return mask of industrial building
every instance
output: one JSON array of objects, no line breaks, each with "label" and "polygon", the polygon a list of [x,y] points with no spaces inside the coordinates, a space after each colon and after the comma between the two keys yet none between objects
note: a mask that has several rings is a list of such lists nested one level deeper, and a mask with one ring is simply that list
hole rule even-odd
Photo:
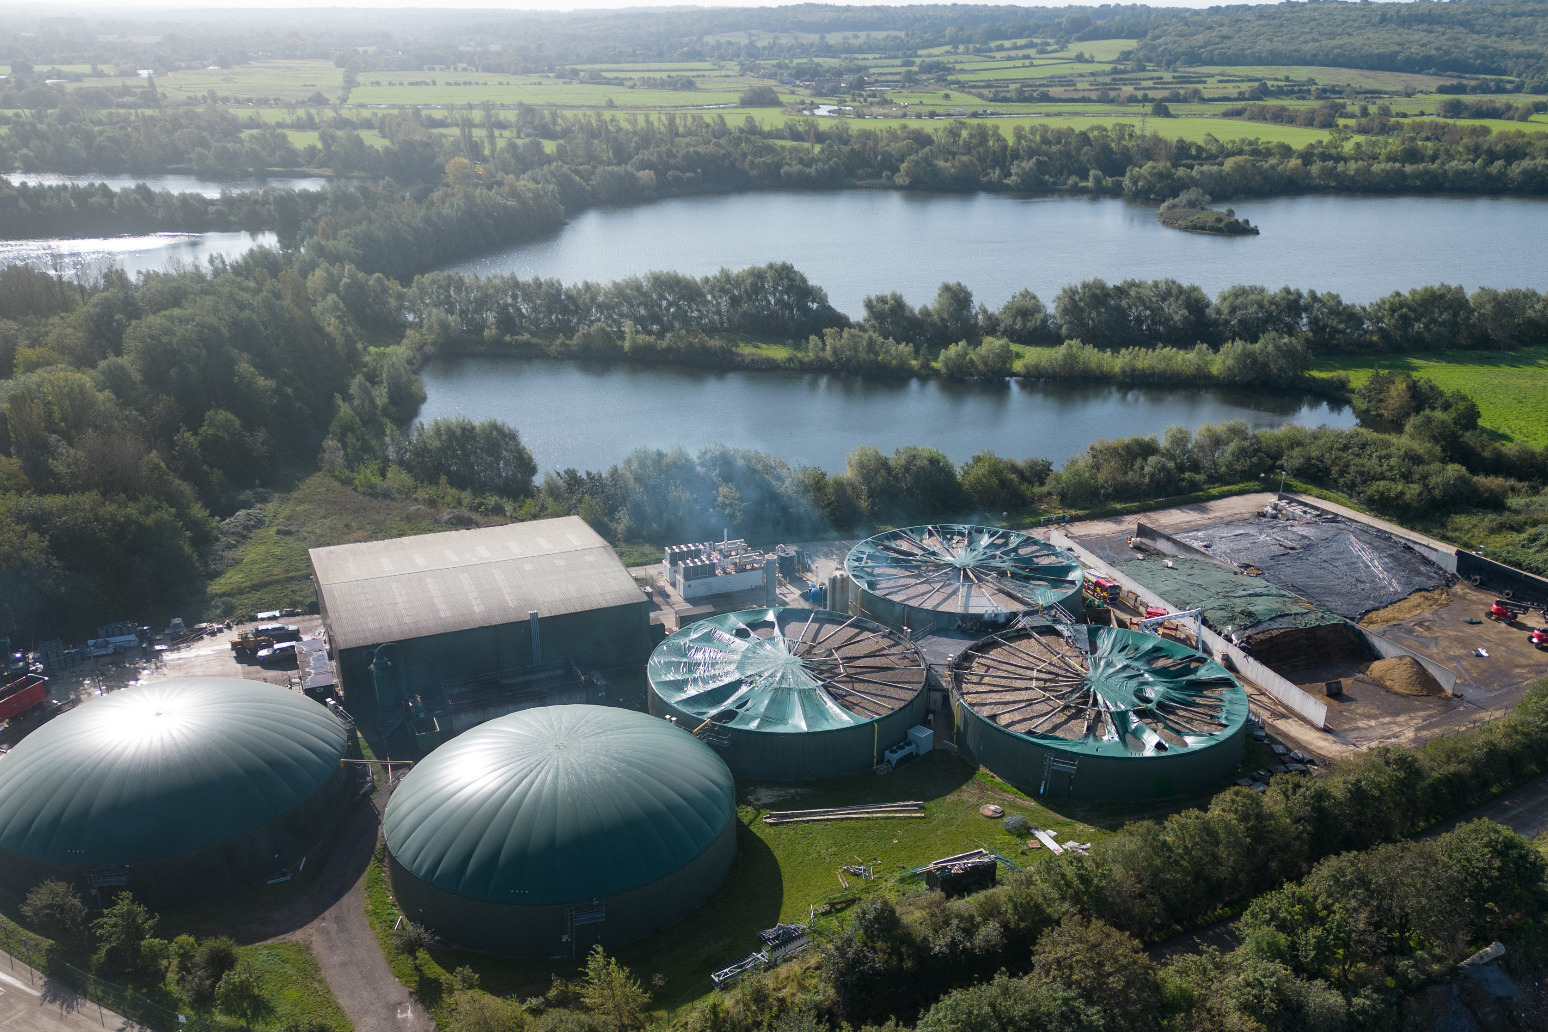
[{"label": "industrial building", "polygon": [[734,858],[737,832],[735,789],[731,773],[717,753],[684,730],[642,713],[588,704],[535,708],[490,720],[432,752],[401,781],[385,813],[383,823],[393,893],[404,915],[460,946],[507,956],[578,957],[599,943],[610,950],[653,933],[686,917],[716,890]]},{"label": "industrial building", "polygon": [[660,634],[651,630],[649,600],[601,536],[577,516],[313,549],[310,554],[321,612],[333,647],[347,704],[358,720],[386,734],[407,720],[410,706],[441,721],[445,731],[455,734],[483,720],[527,706],[582,699],[577,662],[596,668],[644,662]]},{"label": "industrial building", "polygon": [[1080,615],[1083,571],[1075,557],[1029,534],[990,527],[958,525],[933,525],[891,530],[866,539],[852,549],[845,561],[846,574],[857,590],[859,610],[876,620],[911,631],[939,629],[979,632],[1008,624],[1018,614],[1058,607],[1071,617]]},{"label": "industrial building", "polygon": [[262,682],[222,678],[187,678],[133,686],[86,703],[39,727],[0,759],[0,885],[18,897],[45,879],[60,879],[107,900],[124,889],[152,907],[203,900],[277,874],[309,854],[339,823],[342,806],[352,797],[354,776],[344,762],[350,734],[329,709],[295,692]]},{"label": "industrial building", "polygon": [[924,722],[926,707],[926,663],[908,638],[868,619],[820,610],[775,608],[739,612],[703,619],[671,635],[656,648],[648,666],[651,713],[671,719],[717,749],[735,775],[759,779],[790,780],[831,777],[878,765],[886,751],[904,740],[909,729]]},{"label": "industrial building", "polygon": [[952,668],[957,743],[981,765],[1028,793],[1098,800],[1145,800],[1210,789],[1237,769],[1244,751],[1249,701],[1239,683],[1220,664],[1183,645],[1142,632],[1086,624],[1036,628],[1020,627],[982,639],[958,657]]}]

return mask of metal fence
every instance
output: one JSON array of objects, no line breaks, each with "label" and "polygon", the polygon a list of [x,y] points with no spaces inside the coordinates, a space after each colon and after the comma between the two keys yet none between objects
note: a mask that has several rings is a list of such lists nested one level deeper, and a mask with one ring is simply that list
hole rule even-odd
[{"label": "metal fence", "polygon": [[39,940],[24,932],[17,936],[10,937],[6,943],[6,964],[17,979],[24,977],[40,991],[48,1002],[70,1009],[81,1009],[83,1001],[96,1004],[99,1009],[104,1008],[156,1032],[174,1032],[181,1027],[181,1015],[129,988],[101,978],[48,953]]}]

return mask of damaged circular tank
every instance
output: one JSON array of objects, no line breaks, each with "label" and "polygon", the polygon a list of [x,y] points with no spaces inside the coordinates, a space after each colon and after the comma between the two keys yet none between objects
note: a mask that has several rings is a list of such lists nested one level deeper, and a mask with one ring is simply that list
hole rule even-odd
[{"label": "damaged circular tank", "polygon": [[852,548],[845,562],[846,572],[859,591],[860,608],[866,614],[892,626],[916,630],[939,629],[986,630],[1007,625],[1018,614],[1058,606],[1074,617],[1080,614],[1083,570],[1076,557],[1030,534],[998,528],[966,525],[929,525],[894,530],[875,535]]},{"label": "damaged circular tank", "polygon": [[1212,788],[1236,770],[1244,751],[1248,701],[1239,683],[1220,664],[1188,647],[1153,635],[1111,627],[1065,625],[1056,627],[1020,628],[984,637],[954,661],[952,669],[957,742],[983,766],[1026,792],[1098,800],[1138,800],[1167,797]]},{"label": "damaged circular tank", "polygon": [[926,712],[926,664],[913,644],[901,634],[864,617],[800,608],[771,608],[720,615],[690,624],[662,641],[648,664],[651,713],[672,718],[718,751],[737,776],[773,780],[799,780],[835,776],[875,766],[887,749],[903,741],[909,728],[922,723]]}]

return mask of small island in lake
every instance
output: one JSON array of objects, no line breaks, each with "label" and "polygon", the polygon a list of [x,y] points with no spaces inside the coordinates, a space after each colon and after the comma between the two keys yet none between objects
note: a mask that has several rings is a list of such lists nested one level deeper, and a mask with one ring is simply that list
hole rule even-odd
[{"label": "small island in lake", "polygon": [[1193,188],[1163,203],[1157,218],[1162,224],[1181,231],[1219,235],[1258,235],[1260,230],[1245,219],[1237,219],[1233,209],[1220,211],[1209,208],[1210,198],[1200,190]]}]

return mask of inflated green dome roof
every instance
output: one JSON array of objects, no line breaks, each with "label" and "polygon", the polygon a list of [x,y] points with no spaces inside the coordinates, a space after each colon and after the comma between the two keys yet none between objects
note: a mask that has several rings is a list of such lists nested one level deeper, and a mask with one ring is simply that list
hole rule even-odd
[{"label": "inflated green dome roof", "polygon": [[191,852],[231,839],[281,817],[311,797],[333,777],[346,750],[346,729],[326,708],[297,693],[263,682],[226,678],[188,678],[134,686],[91,701],[38,728],[0,759],[0,848],[45,862],[94,865],[123,864]]},{"label": "inflated green dome roof", "polygon": [[448,892],[489,902],[533,905],[578,902],[646,885],[686,865],[717,840],[735,815],[734,779],[722,759],[711,749],[671,723],[641,713],[602,706],[562,705],[520,711],[479,725],[431,753],[396,787],[383,822],[386,845],[399,864],[419,879]]}]

